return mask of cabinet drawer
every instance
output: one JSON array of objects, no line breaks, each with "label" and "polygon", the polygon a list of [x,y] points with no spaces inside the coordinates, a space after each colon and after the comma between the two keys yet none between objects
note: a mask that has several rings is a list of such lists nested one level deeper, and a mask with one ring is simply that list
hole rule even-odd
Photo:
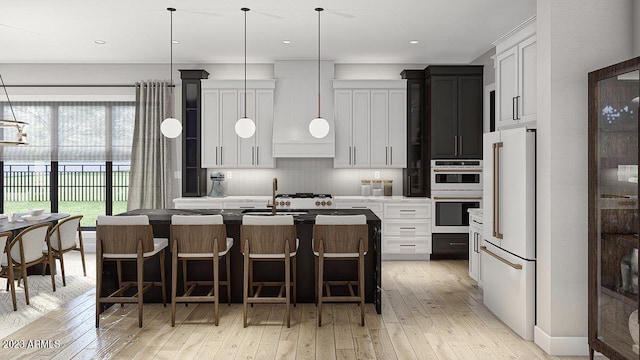
[{"label": "cabinet drawer", "polygon": [[406,237],[427,236],[431,236],[431,219],[421,219],[417,220],[388,220],[384,222],[384,235],[397,236],[404,238]]},{"label": "cabinet drawer", "polygon": [[463,254],[468,256],[469,246],[469,236],[467,232],[463,234],[432,234],[432,254]]},{"label": "cabinet drawer", "polygon": [[418,253],[429,254],[431,251],[431,237],[421,237],[405,238],[389,236],[384,236],[383,245],[383,253],[406,254]]},{"label": "cabinet drawer", "polygon": [[224,203],[224,209],[266,209],[266,202],[243,202],[233,203],[229,202],[231,203]]},{"label": "cabinet drawer", "polygon": [[424,219],[431,218],[431,204],[392,204],[385,204],[384,210],[385,218],[396,219]]},{"label": "cabinet drawer", "polygon": [[336,202],[336,208],[341,209],[369,209],[378,214],[383,212],[383,203],[369,202]]}]

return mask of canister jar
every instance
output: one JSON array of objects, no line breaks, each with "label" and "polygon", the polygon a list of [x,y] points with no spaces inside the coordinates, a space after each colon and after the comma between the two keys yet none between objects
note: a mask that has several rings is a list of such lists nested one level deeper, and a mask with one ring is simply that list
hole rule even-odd
[{"label": "canister jar", "polygon": [[361,180],[361,196],[371,196],[371,180],[366,179],[362,179],[364,180]]},{"label": "canister jar", "polygon": [[380,180],[372,180],[372,195],[375,196],[382,196],[383,191],[382,188],[382,181]]},{"label": "canister jar", "polygon": [[383,186],[383,190],[384,196],[392,196],[393,194],[392,180],[383,180],[384,185]]}]

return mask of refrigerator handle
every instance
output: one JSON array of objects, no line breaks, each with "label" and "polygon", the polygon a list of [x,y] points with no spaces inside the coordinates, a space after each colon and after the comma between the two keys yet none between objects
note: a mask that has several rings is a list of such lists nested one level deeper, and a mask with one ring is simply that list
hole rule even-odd
[{"label": "refrigerator handle", "polygon": [[488,250],[486,246],[481,246],[480,249],[485,252],[489,255],[509,266],[517,270],[521,270],[522,269],[522,265],[514,263],[511,262],[503,258],[489,250]]},{"label": "refrigerator handle", "polygon": [[503,239],[503,235],[500,231],[500,174],[500,150],[503,146],[503,142],[493,143],[493,162],[494,160],[493,173],[494,177],[493,182],[493,236],[499,239]]}]

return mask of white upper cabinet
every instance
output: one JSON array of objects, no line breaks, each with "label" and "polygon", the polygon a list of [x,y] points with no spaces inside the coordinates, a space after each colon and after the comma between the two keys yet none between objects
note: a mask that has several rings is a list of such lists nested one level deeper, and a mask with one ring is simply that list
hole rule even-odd
[{"label": "white upper cabinet", "polygon": [[334,159],[334,168],[352,167],[359,168],[406,168],[406,80],[334,80],[334,94],[336,141],[336,155]]},{"label": "white upper cabinet", "polygon": [[236,80],[213,80],[202,82],[202,99],[203,105],[202,128],[203,139],[202,154],[202,167],[211,168],[274,168],[275,164],[272,154],[272,141],[274,90],[275,86],[275,80],[252,80],[247,82],[246,99],[246,116],[254,121],[256,125],[256,131],[255,135],[247,139],[240,138],[235,132],[235,122],[245,114],[245,99],[244,82]]},{"label": "white upper cabinet", "polygon": [[496,82],[496,129],[522,126],[535,127],[537,107],[537,85],[536,24],[534,16],[515,29],[495,42],[496,50],[495,66]]}]

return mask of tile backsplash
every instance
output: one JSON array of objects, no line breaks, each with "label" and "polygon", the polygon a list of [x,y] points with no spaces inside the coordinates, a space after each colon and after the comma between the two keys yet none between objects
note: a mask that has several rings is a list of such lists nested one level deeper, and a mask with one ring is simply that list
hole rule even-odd
[{"label": "tile backsplash", "polygon": [[[326,193],[336,195],[360,195],[360,180],[365,179],[374,179],[374,172],[379,171],[381,180],[393,180],[393,195],[402,195],[402,169],[333,169],[333,158],[277,158],[275,169],[208,169],[207,176],[214,172],[220,171],[225,172],[227,185],[227,195],[270,195],[272,190],[272,181],[273,177],[278,177],[278,193],[312,192],[317,193]],[[208,193],[211,188],[211,181],[208,180]],[[231,179],[227,176],[231,171]]]}]

